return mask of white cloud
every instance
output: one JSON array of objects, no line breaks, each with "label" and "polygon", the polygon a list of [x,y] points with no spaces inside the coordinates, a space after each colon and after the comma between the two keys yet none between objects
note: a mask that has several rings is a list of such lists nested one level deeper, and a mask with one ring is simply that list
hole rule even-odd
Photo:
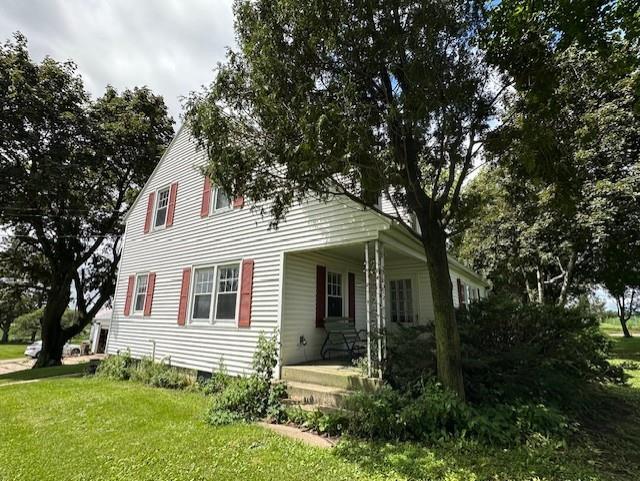
[{"label": "white cloud", "polygon": [[136,86],[148,85],[155,93],[163,95],[171,113],[178,123],[181,110],[179,99],[213,79],[213,69],[219,61],[223,60],[226,47],[234,46],[233,20],[230,0],[4,0],[0,4],[0,41],[10,38],[13,32],[20,31],[28,37],[30,54],[37,61],[48,55],[59,61],[74,60],[84,79],[86,88],[95,96],[100,96],[108,83],[120,90]]}]

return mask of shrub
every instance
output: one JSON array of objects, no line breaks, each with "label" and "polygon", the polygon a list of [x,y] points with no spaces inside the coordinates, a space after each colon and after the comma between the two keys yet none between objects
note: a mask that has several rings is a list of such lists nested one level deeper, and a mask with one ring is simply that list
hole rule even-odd
[{"label": "shrub", "polygon": [[[567,418],[554,409],[545,406],[524,403],[511,405],[500,404],[491,406],[471,406],[460,401],[455,394],[433,381],[418,385],[413,390],[401,392],[386,386],[372,393],[358,392],[347,398],[345,416],[339,420],[342,424],[342,432],[364,439],[434,442],[455,438],[471,438],[486,444],[507,446],[523,443],[533,438],[540,439],[563,438],[569,427]],[[304,419],[305,424],[309,425],[309,419]]]},{"label": "shrub", "polygon": [[131,368],[134,362],[130,355],[129,351],[108,356],[101,361],[96,371],[96,376],[114,380],[129,380],[131,373]]},{"label": "shrub", "polygon": [[230,383],[232,378],[227,374],[226,370],[219,370],[214,372],[213,372],[211,377],[207,379],[202,379],[198,381],[198,385],[201,391],[206,395],[215,395],[223,391]]},{"label": "shrub", "polygon": [[185,389],[195,385],[195,380],[193,375],[185,370],[171,367],[161,362],[155,362],[148,358],[143,358],[132,367],[129,379],[155,387],[174,389]]},{"label": "shrub", "polygon": [[597,318],[585,308],[565,308],[552,305],[523,304],[495,297],[471,305],[468,309],[459,311],[458,316],[460,328],[467,393],[472,401],[509,401],[515,399],[531,399],[537,402],[567,401],[575,397],[575,391],[583,383],[623,382],[624,376],[622,369],[607,362],[612,343],[599,331]]},{"label": "shrub", "polygon": [[210,423],[216,425],[227,424],[241,420],[250,421],[268,416],[277,421],[284,417],[284,410],[281,402],[285,394],[286,387],[279,383],[272,383],[273,372],[277,362],[277,337],[275,333],[269,340],[261,333],[253,358],[253,373],[248,377],[243,377],[227,379],[223,388],[214,395],[207,417]]}]

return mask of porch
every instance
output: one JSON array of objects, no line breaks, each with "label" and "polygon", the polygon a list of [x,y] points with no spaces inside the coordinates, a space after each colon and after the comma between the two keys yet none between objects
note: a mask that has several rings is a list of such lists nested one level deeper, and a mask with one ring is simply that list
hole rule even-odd
[{"label": "porch", "polygon": [[385,351],[384,336],[380,335],[400,323],[421,324],[431,322],[433,318],[431,290],[425,264],[418,252],[375,239],[368,242],[306,251],[289,252],[285,253],[281,334],[281,361],[283,379],[295,369],[296,375],[308,374],[312,378],[320,377],[328,369],[338,383],[340,374],[351,382],[357,382],[350,360],[337,362],[338,353],[332,353],[330,362],[321,362],[321,349],[327,335],[323,321],[328,318],[345,318],[353,322],[353,328],[361,332],[364,342],[362,355],[368,359],[368,377],[380,377],[380,367]]}]

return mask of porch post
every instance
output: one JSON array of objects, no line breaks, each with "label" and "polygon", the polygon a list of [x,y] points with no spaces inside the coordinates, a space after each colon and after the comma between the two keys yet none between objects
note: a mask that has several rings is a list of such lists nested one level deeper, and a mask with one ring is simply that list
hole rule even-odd
[{"label": "porch post", "polygon": [[369,244],[368,240],[365,244],[365,263],[364,267],[365,279],[365,295],[366,317],[367,353],[367,376],[371,377],[372,373],[371,342],[371,310],[370,287],[370,261]]},{"label": "porch post", "polygon": [[383,260],[383,253],[381,247],[380,241],[376,239],[375,241],[375,264],[376,286],[376,315],[377,337],[378,376],[382,380],[383,345],[382,340],[382,301],[383,303],[382,294],[382,275],[381,268]]}]

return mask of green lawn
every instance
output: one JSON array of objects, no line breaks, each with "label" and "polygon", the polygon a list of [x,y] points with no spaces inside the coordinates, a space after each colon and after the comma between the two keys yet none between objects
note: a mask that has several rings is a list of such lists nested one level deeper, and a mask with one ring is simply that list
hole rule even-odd
[{"label": "green lawn", "polygon": [[[451,442],[428,446],[409,444],[377,444],[345,441],[332,451],[309,447],[253,425],[241,425],[213,428],[203,421],[208,400],[198,393],[178,392],[147,387],[130,382],[113,382],[95,378],[63,378],[25,384],[0,386],[0,481],[27,481],[152,480],[156,481],[219,480],[388,480],[478,481],[483,480],[526,481],[581,481],[610,480],[637,481],[640,470],[640,387],[609,387],[601,391],[602,405],[599,414],[591,416],[568,446],[554,446],[543,443],[512,449],[486,448],[467,442]],[[640,345],[634,340],[616,340],[618,362],[640,355]],[[70,366],[62,366],[46,373],[52,375]]]},{"label": "green lawn", "polygon": [[25,344],[0,344],[0,361],[2,360],[11,359],[22,358],[24,357],[24,353],[26,346]]}]

